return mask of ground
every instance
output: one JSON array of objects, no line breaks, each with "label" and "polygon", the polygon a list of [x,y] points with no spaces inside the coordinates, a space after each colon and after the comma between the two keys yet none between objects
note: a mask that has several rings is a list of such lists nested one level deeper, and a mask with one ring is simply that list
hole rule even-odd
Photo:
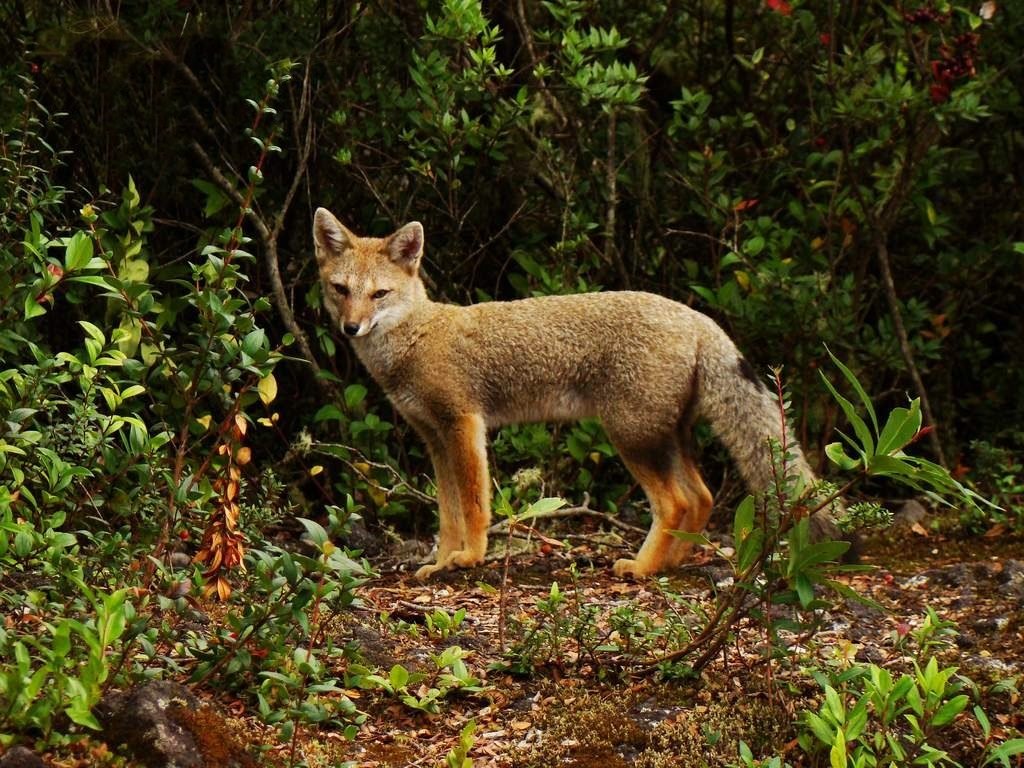
[{"label": "ground", "polygon": [[[502,664],[500,614],[503,563],[446,575],[422,585],[402,570],[385,570],[363,593],[364,606],[348,629],[360,643],[367,662],[387,671],[393,664],[430,671],[430,656],[453,644],[469,652],[465,662],[473,673],[486,678],[487,690],[471,696],[448,696],[437,715],[417,714],[392,698],[368,690],[350,692],[369,717],[354,743],[338,742],[328,752],[365,766],[441,765],[468,721],[477,723],[470,755],[474,766],[667,766],[728,765],[741,738],[761,757],[780,754],[795,765],[810,763],[795,741],[797,710],[811,706],[821,690],[805,672],[812,662],[835,669],[855,659],[899,670],[910,668],[906,638],[923,622],[928,607],[958,627],[940,661],[955,666],[977,682],[994,727],[1005,737],[1017,735],[1024,724],[1020,699],[1014,692],[984,695],[991,684],[1024,672],[1024,546],[1020,540],[1003,536],[966,540],[908,532],[868,542],[861,558],[876,569],[843,577],[859,592],[884,606],[884,610],[849,601],[823,616],[822,628],[812,641],[798,645],[795,657],[769,666],[763,659],[764,635],[750,628],[741,630],[721,658],[695,680],[659,682],[651,675],[624,674],[611,657],[580,658],[571,620],[562,636],[537,641],[532,648],[533,672],[527,676],[487,669]],[[638,605],[657,615],[682,609],[666,593],[678,592],[697,606],[708,606],[714,586],[729,573],[712,554],[668,581],[668,591],[651,581],[622,581],[610,575],[611,556],[597,555],[584,546],[576,551],[517,555],[512,562],[504,598],[508,620],[503,641],[510,647],[537,613],[537,602],[549,597],[552,581],[571,597],[565,615],[576,616],[587,606]],[[967,762],[980,751],[980,736],[965,723],[949,749]],[[450,616],[462,609],[466,617],[450,634],[428,625],[427,618],[441,611]],[[606,613],[594,620],[606,627]]]},{"label": "ground", "polygon": [[[728,564],[711,548],[702,549],[693,562],[665,580],[623,580],[611,576],[611,564],[622,550],[597,532],[595,522],[565,521],[558,536],[578,542],[573,547],[542,539],[505,561],[501,558],[477,569],[441,574],[425,584],[414,579],[415,563],[376,559],[377,576],[359,590],[360,604],[327,621],[334,641],[358,649],[358,656],[339,662],[336,675],[350,684],[345,693],[366,717],[352,741],[335,729],[301,726],[294,740],[283,745],[276,730],[260,721],[253,702],[201,690],[195,692],[227,716],[221,727],[202,730],[264,750],[259,765],[333,768],[349,763],[367,768],[462,765],[452,756],[468,723],[475,727],[466,743],[473,768],[738,766],[737,746],[742,739],[758,759],[778,756],[793,766],[829,765],[827,751],[810,757],[797,742],[801,712],[818,708],[822,690],[811,671],[841,671],[853,663],[875,663],[897,674],[913,670],[914,637],[931,607],[938,617],[955,625],[936,649],[941,666],[955,666],[978,686],[968,692],[988,712],[994,739],[1019,738],[1024,727],[1024,708],[1015,687],[997,684],[1024,675],[1024,539],[1004,533],[961,540],[916,527],[867,541],[860,558],[873,569],[844,575],[842,580],[877,606],[846,600],[823,612],[816,635],[790,636],[792,654],[768,664],[766,632],[752,623],[741,625],[721,654],[695,679],[676,668],[670,680],[636,664],[637,658],[655,658],[712,607],[715,592],[729,587]],[[964,765],[978,765],[984,738],[969,708],[942,735],[941,745]],[[46,756],[52,766],[135,765],[112,757],[104,744],[85,740],[66,753]],[[395,665],[425,680],[406,684],[410,701],[358,680],[375,671],[386,681]],[[437,671],[441,654],[457,659],[447,672],[461,677],[468,693]],[[217,624],[222,605],[203,603],[210,622]],[[444,691],[432,705],[430,687]]]}]

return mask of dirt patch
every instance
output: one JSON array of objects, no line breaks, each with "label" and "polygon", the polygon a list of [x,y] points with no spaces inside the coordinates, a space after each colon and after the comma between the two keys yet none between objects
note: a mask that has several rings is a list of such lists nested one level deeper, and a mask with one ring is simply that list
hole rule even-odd
[{"label": "dirt patch", "polygon": [[[499,644],[500,565],[496,564],[421,584],[394,570],[366,589],[367,617],[391,613],[391,623],[363,622],[360,638],[366,656],[417,668],[452,643],[468,651],[467,665],[490,686],[484,694],[451,697],[439,718],[413,714],[387,698],[365,693],[358,706],[371,715],[348,754],[362,766],[440,765],[469,720],[478,724],[471,756],[475,766],[553,766],[600,767],[724,766],[737,761],[737,743],[744,741],[757,757],[780,756],[797,766],[808,762],[795,740],[799,710],[813,706],[821,690],[802,669],[810,662],[823,667],[849,659],[880,664],[895,671],[909,667],[905,646],[908,633],[920,626],[929,607],[957,626],[954,645],[940,656],[943,663],[957,665],[984,686],[1024,671],[1024,547],[1019,539],[949,539],[909,534],[865,542],[861,558],[876,569],[843,577],[851,587],[882,605],[881,609],[850,602],[822,615],[822,629],[811,643],[797,646],[795,656],[772,665],[765,664],[763,635],[747,627],[701,679],[664,682],[622,676],[621,671],[566,651],[524,677],[493,671],[505,660]],[[515,628],[529,625],[554,581],[581,606],[633,606],[656,616],[681,609],[680,600],[706,608],[729,569],[714,557],[680,571],[660,587],[656,583],[617,580],[609,572],[611,558],[598,553],[564,556],[517,555],[506,588],[506,646],[516,637]],[[1002,732],[1015,733],[1024,725],[1019,696],[1009,691],[985,696],[985,707]],[[429,632],[423,617],[436,609],[452,614],[461,608],[467,613],[458,630],[443,638]],[[965,729],[951,751],[969,762],[973,733]]]}]

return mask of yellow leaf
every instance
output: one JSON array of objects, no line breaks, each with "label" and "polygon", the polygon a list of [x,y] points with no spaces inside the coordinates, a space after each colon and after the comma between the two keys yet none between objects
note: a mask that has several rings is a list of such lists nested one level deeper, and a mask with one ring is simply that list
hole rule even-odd
[{"label": "yellow leaf", "polygon": [[382,490],[372,486],[366,489],[368,493],[377,507],[383,507],[387,500],[387,494]]},{"label": "yellow leaf", "polygon": [[311,477],[319,474],[324,470],[323,466],[319,465],[315,465],[309,470],[309,474]]},{"label": "yellow leaf", "polygon": [[370,465],[365,462],[354,462],[352,465],[354,469],[355,469],[363,475],[366,476],[369,474],[370,469]]},{"label": "yellow leaf", "polygon": [[750,278],[748,272],[741,270],[737,270],[734,275],[736,281],[744,291],[749,291],[750,287]]},{"label": "yellow leaf", "polygon": [[273,373],[270,373],[259,381],[258,388],[258,393],[260,398],[264,405],[268,405],[276,398],[278,390],[277,383]]},{"label": "yellow leaf", "polygon": [[238,464],[243,466],[249,463],[251,459],[251,450],[248,446],[243,446],[236,451],[235,460]]},{"label": "yellow leaf", "polygon": [[221,601],[227,601],[231,595],[232,591],[230,584],[224,578],[218,578],[216,585],[218,596]]},{"label": "yellow leaf", "polygon": [[209,429],[211,421],[211,416],[208,414],[197,418],[196,421],[205,429]]},{"label": "yellow leaf", "polygon": [[247,430],[248,423],[243,415],[239,413],[235,415],[234,419],[236,427],[238,431],[241,435],[245,435]]},{"label": "yellow leaf", "polygon": [[824,239],[820,237],[817,237],[812,240],[810,244],[811,250],[816,251],[820,249],[824,244]]}]

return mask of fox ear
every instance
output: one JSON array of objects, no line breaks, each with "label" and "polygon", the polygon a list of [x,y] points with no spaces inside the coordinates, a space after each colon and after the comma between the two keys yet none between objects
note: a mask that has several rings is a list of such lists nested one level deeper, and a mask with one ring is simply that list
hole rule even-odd
[{"label": "fox ear", "polygon": [[339,254],[351,246],[356,236],[340,223],[336,217],[324,208],[320,207],[315,211],[313,231],[317,257],[318,261],[322,261],[329,255]]},{"label": "fox ear", "polygon": [[418,222],[414,221],[403,226],[388,238],[387,247],[392,261],[407,270],[412,275],[418,268],[424,245],[424,233],[422,225]]}]

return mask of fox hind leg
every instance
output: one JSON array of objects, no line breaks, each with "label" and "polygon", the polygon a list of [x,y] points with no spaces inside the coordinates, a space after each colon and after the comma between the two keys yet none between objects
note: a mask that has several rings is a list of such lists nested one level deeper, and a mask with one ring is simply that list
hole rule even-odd
[{"label": "fox hind leg", "polygon": [[[687,501],[687,510],[681,525],[681,530],[691,533],[700,533],[706,528],[713,506],[713,497],[703,480],[698,467],[689,451],[684,449],[681,454],[679,468],[676,473],[677,481]],[[676,538],[667,561],[667,566],[676,566],[688,559],[693,547],[692,543]]]},{"label": "fox hind leg", "polygon": [[646,576],[680,564],[687,559],[692,549],[692,544],[672,535],[671,531],[679,530],[698,534],[706,527],[712,508],[712,496],[703,480],[688,444],[689,436],[688,427],[675,434],[667,434],[639,445],[616,436],[611,428],[609,434],[628,468],[643,488],[651,504],[653,520],[648,534],[635,559],[620,559],[612,566],[616,575]]},{"label": "fox hind leg", "polygon": [[648,534],[635,559],[619,559],[612,568],[617,577],[629,575],[640,577],[656,573],[677,562],[685,553],[676,547],[680,542],[668,532],[687,527],[688,518],[692,517],[691,501],[682,484],[683,453],[677,437],[670,436],[638,446],[623,443],[610,434],[627,467],[643,488],[651,505],[653,520]]}]

